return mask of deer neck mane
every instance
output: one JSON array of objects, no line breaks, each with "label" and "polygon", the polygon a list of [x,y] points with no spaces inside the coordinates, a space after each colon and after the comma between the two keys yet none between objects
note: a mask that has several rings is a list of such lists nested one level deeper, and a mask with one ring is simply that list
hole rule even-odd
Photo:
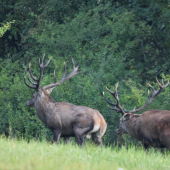
[{"label": "deer neck mane", "polygon": [[46,90],[44,90],[44,97],[48,103],[49,102],[56,103],[56,101],[48,94]]},{"label": "deer neck mane", "polygon": [[47,119],[46,119],[49,115],[51,112],[51,104],[54,105],[52,104],[57,102],[45,91],[44,91],[42,95],[40,100],[35,104],[35,108],[37,113],[37,115],[42,122],[47,125]]},{"label": "deer neck mane", "polygon": [[50,104],[52,103],[56,103],[56,101],[44,90],[44,91],[42,95],[40,100],[35,104],[35,109],[36,107],[37,112],[41,112],[41,114],[45,114],[45,111],[46,113],[49,107],[50,109]]},{"label": "deer neck mane", "polygon": [[136,129],[137,123],[141,116],[140,114],[132,114],[129,119],[128,121],[127,119],[126,126],[126,130],[129,135],[137,139],[138,139],[138,133],[136,133]]}]

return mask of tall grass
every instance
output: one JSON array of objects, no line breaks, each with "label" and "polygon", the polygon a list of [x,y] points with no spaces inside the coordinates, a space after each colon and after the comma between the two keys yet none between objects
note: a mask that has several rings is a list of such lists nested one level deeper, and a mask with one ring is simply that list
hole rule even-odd
[{"label": "tall grass", "polygon": [[24,141],[20,141],[1,138],[0,141],[0,170],[51,170],[49,169],[63,170],[111,170],[159,170],[170,169],[170,156],[169,152],[163,153],[156,151],[152,149],[148,151],[143,150],[142,148],[138,149],[132,146],[128,148],[124,147],[120,149],[117,147],[104,147],[102,148],[88,143],[81,148],[76,145],[71,144],[69,145],[59,144],[59,145],[47,143],[46,141],[41,142],[33,141],[28,142]]}]

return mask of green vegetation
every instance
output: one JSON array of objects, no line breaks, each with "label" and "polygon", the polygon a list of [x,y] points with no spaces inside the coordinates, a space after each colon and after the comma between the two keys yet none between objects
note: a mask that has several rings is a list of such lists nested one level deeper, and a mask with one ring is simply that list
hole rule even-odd
[{"label": "green vegetation", "polygon": [[70,170],[72,169],[77,170],[101,170],[105,169],[122,170],[161,170],[168,170],[170,167],[170,163],[169,161],[170,157],[169,152],[163,154],[160,152],[152,149],[147,152],[141,148],[129,147],[128,148],[124,147],[118,149],[118,147],[103,147],[103,148],[95,146],[89,143],[81,148],[76,145],[66,145],[62,144],[62,143],[58,145],[45,142],[39,142],[31,140],[28,144],[25,140],[21,141],[6,139],[0,139],[0,169],[13,170],[15,169],[20,170],[24,169],[33,170],[43,170],[47,169]]},{"label": "green vegetation", "polygon": [[0,28],[0,37],[2,37],[6,31],[10,29],[11,25],[11,23],[14,23],[14,21],[12,22],[8,22],[5,24],[1,24],[2,26]]},{"label": "green vegetation", "polygon": [[[41,140],[45,139],[52,140],[52,135],[48,128],[43,125],[38,119],[34,108],[27,108],[26,103],[31,97],[34,91],[25,86],[23,79],[27,73],[29,61],[31,62],[33,74],[39,76],[38,61],[46,52],[45,62],[50,56],[54,56],[48,68],[44,72],[42,81],[42,85],[51,83],[53,79],[53,72],[55,68],[58,82],[61,79],[63,71],[63,64],[65,60],[67,64],[67,74],[71,69],[71,58],[72,56],[76,64],[80,61],[80,68],[82,73],[61,85],[54,90],[51,95],[58,102],[64,101],[79,105],[84,105],[99,110],[106,120],[108,124],[107,132],[104,137],[104,144],[112,144],[117,142],[115,131],[118,126],[120,115],[108,108],[107,104],[102,95],[106,85],[113,91],[116,82],[120,82],[118,91],[121,105],[127,110],[132,110],[134,106],[139,107],[143,105],[148,100],[147,95],[148,87],[147,83],[151,83],[156,88],[158,87],[156,83],[155,76],[159,79],[163,78],[165,82],[170,78],[169,70],[170,60],[170,32],[170,19],[169,1],[165,0],[144,0],[146,1],[134,0],[121,1],[115,0],[92,0],[86,1],[76,0],[72,1],[68,0],[42,0],[38,1],[32,0],[2,0],[0,3],[0,23],[5,23],[16,20],[0,39],[0,134],[13,137],[22,138],[29,140],[33,138]],[[170,86],[168,86],[155,100],[147,109],[159,109],[170,110]],[[123,145],[125,142],[137,144],[132,138],[125,137],[118,140]],[[112,97],[106,91],[109,100],[113,101]]]}]

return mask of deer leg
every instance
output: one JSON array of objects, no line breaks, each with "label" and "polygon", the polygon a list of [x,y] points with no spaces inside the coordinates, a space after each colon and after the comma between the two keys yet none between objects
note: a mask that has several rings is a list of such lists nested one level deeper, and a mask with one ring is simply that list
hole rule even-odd
[{"label": "deer leg", "polygon": [[162,131],[162,133],[160,133],[160,137],[159,135],[160,141],[163,143],[161,144],[164,144],[160,146],[163,148],[163,145],[168,149],[169,151],[170,149],[170,139],[169,126],[168,128],[164,128]]},{"label": "deer leg", "polygon": [[92,134],[92,139],[96,145],[100,145],[103,146],[102,139],[102,138],[99,133],[100,132],[97,132]]},{"label": "deer leg", "polygon": [[92,119],[90,118],[85,117],[85,116],[80,114],[80,115],[77,116],[72,125],[74,134],[77,142],[80,146],[83,144],[84,140],[84,136],[93,129],[94,124]]},{"label": "deer leg", "polygon": [[143,144],[143,145],[145,149],[146,150],[150,148],[150,144],[149,143],[144,141]]},{"label": "deer leg", "polygon": [[81,147],[84,142],[84,135],[81,135],[77,133],[75,133],[75,137],[76,141],[78,144],[78,146],[79,144]]},{"label": "deer leg", "polygon": [[61,130],[59,129],[55,129],[53,132],[54,136],[54,140],[56,143],[56,145],[59,141],[61,134]]},{"label": "deer leg", "polygon": [[77,127],[73,127],[74,134],[77,142],[80,146],[84,143],[84,138],[85,134],[92,130],[92,128],[90,127],[80,128],[76,126]]},{"label": "deer leg", "polygon": [[71,137],[64,137],[64,143],[69,145],[71,140]]}]

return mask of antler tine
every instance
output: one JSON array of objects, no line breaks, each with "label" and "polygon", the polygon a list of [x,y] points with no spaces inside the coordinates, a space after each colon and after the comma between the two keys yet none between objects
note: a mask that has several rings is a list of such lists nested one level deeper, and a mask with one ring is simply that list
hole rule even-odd
[{"label": "antler tine", "polygon": [[50,62],[52,58],[52,55],[51,57],[48,61],[43,67],[44,68],[46,68]]},{"label": "antler tine", "polygon": [[66,65],[64,61],[64,71],[63,75],[62,80],[65,78],[66,72]]},{"label": "antler tine", "polygon": [[164,85],[164,88],[168,86],[169,84],[169,78],[168,81],[166,85]]},{"label": "antler tine", "polygon": [[112,94],[114,94],[114,92],[109,90],[106,85],[106,90]]},{"label": "antler tine", "polygon": [[40,57],[39,60],[39,67],[41,67],[40,61]]},{"label": "antler tine", "polygon": [[24,80],[25,84],[30,88],[35,89],[37,88],[34,86],[30,86],[26,81],[26,77],[24,75]]},{"label": "antler tine", "polygon": [[125,110],[123,106],[123,110],[126,114],[127,113],[129,112]]},{"label": "antler tine", "polygon": [[58,86],[63,83],[67,80],[68,80],[74,76],[79,74],[81,74],[77,72],[78,70],[79,64],[76,68],[73,60],[72,58],[72,63],[73,67],[72,65],[72,70],[68,76],[66,77],[65,78],[66,72],[66,67],[64,63],[64,73],[61,81],[57,83],[48,85],[43,87],[44,90],[50,88],[52,88]]},{"label": "antler tine", "polygon": [[71,56],[72,64],[72,71],[75,67],[75,66],[73,58]]},{"label": "antler tine", "polygon": [[148,96],[150,100],[150,91],[148,89]]},{"label": "antler tine", "polygon": [[45,57],[45,53],[44,52],[44,56],[43,56],[41,64],[40,63],[40,57],[39,60],[39,65],[40,69],[43,69],[47,67],[50,62],[52,58],[52,55],[51,57],[44,66],[43,64],[44,58]]},{"label": "antler tine", "polygon": [[44,58],[45,56],[45,52],[42,59],[42,66],[43,64]]},{"label": "antler tine", "polygon": [[[73,69],[78,70],[80,63],[79,61],[79,63],[76,68],[75,65],[73,58],[71,58],[72,60],[72,70],[75,70]],[[79,72],[78,74],[80,74]]]},{"label": "antler tine", "polygon": [[79,63],[77,67],[75,67],[74,61],[72,57],[72,69],[71,73],[66,77],[72,76],[72,74],[76,73],[76,75],[80,74],[81,73],[77,73],[78,68],[80,63]]},{"label": "antler tine", "polygon": [[149,101],[143,106],[138,109],[130,111],[128,112],[135,113],[142,110],[148,106],[148,105],[152,103],[152,102],[156,97],[157,96],[158,96],[165,87],[168,86],[169,82],[169,79],[166,85],[163,84],[165,83],[162,83],[163,85],[160,84],[157,78],[156,79],[156,80],[159,86],[159,90],[156,91],[148,82],[149,87],[153,90],[152,96],[150,98],[149,89],[148,91]]},{"label": "antler tine", "polygon": [[44,53],[41,64],[40,63],[40,57],[39,60],[39,67],[43,66],[44,56],[45,58],[45,53]]},{"label": "antler tine", "polygon": [[117,106],[119,105],[119,98],[117,92],[118,83],[116,83],[114,92],[110,91],[107,87],[106,85],[106,90],[110,92],[114,97],[117,101],[116,107]]},{"label": "antler tine", "polygon": [[52,58],[52,56],[44,66],[43,63],[45,55],[45,52],[42,59],[42,63],[40,65],[40,58],[39,60],[40,74],[39,78],[37,79],[34,77],[31,71],[31,62],[29,65],[29,72],[31,77],[35,82],[36,80],[36,83],[30,80],[29,75],[28,78],[29,82],[33,84],[35,86],[29,86],[31,85],[27,84],[25,77],[24,79],[25,83],[28,87],[38,90],[38,89],[40,85],[41,80],[44,68],[46,68],[50,62],[50,61]]},{"label": "antler tine", "polygon": [[115,110],[117,113],[121,113],[121,111],[115,108],[113,108],[108,105],[108,106],[111,110]]},{"label": "antler tine", "polygon": [[[113,95],[115,96],[113,97],[117,97],[119,101],[119,99],[117,93],[117,91],[118,83],[115,84],[115,88],[114,92],[109,90],[106,85],[106,90],[108,91]],[[117,99],[116,98],[116,100],[117,100]]]},{"label": "antler tine", "polygon": [[40,74],[39,79],[37,81],[37,90],[39,88],[42,76],[44,70],[48,65],[50,62],[52,58],[52,57],[49,59],[45,65],[43,65],[43,61],[45,56],[45,52],[44,55],[42,59],[42,63],[40,65],[40,58],[39,60]]},{"label": "antler tine", "polygon": [[77,69],[79,67],[80,63],[80,61],[77,66]]},{"label": "antler tine", "polygon": [[106,97],[104,93],[104,92],[103,90],[103,95],[106,101],[113,106],[118,106],[115,104],[110,102]]},{"label": "antler tine", "polygon": [[32,75],[31,68],[31,63],[29,63],[29,72],[32,79],[37,82],[39,80],[37,79]]},{"label": "antler tine", "polygon": [[34,84],[32,85],[37,85],[35,82],[31,81],[32,80],[28,77],[30,76],[27,76],[30,83]]},{"label": "antler tine", "polygon": [[164,82],[162,78],[162,85],[164,85]]},{"label": "antler tine", "polygon": [[118,83],[118,81],[115,86],[115,90],[114,93],[117,93]]},{"label": "antler tine", "polygon": [[159,86],[161,87],[161,85],[156,76],[156,80]]},{"label": "antler tine", "polygon": [[165,86],[162,78],[162,85],[160,84],[157,78],[156,79],[156,80],[160,88],[162,88],[162,89],[168,86],[169,82],[169,78],[167,84]]},{"label": "antler tine", "polygon": [[155,89],[148,83],[149,87],[153,90],[154,93]]},{"label": "antler tine", "polygon": [[105,96],[104,94],[104,96],[107,102],[112,105],[118,108],[119,109],[109,107],[110,109],[115,110],[119,113],[121,112],[123,116],[125,113],[124,109],[120,106],[119,101],[118,92],[117,94],[118,83],[116,83],[114,92],[110,91],[107,87],[106,85],[106,90],[111,93],[116,100],[117,102],[117,104],[112,103],[109,101],[108,100]]}]

